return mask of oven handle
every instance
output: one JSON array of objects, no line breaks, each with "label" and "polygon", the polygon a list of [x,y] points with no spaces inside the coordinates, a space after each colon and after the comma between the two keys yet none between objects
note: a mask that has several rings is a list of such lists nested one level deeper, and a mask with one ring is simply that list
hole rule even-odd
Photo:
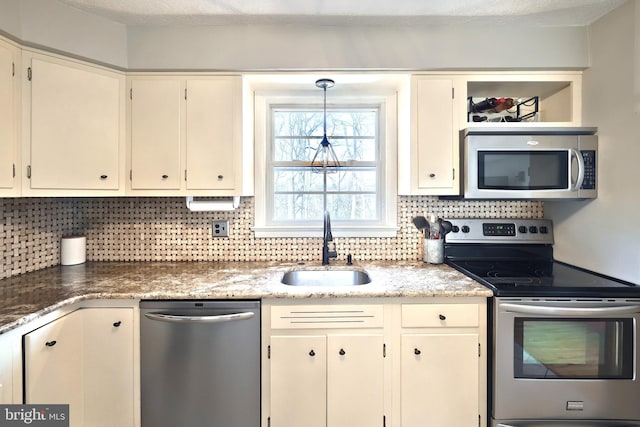
[{"label": "oven handle", "polygon": [[619,306],[595,308],[561,307],[552,307],[503,303],[499,306],[507,312],[526,314],[553,316],[594,316],[612,314],[634,314],[640,312],[640,306]]}]

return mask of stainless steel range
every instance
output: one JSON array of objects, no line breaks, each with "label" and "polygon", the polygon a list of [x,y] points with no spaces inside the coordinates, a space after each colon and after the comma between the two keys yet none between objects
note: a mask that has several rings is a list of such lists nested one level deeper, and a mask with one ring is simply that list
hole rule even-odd
[{"label": "stainless steel range", "polygon": [[465,219],[452,221],[452,232],[446,236],[445,257],[448,264],[484,284],[494,291],[489,321],[492,344],[490,362],[490,410],[492,427],[621,426],[640,427],[640,382],[636,373],[640,360],[638,352],[640,309],[640,287],[556,261],[553,257],[553,224],[547,220]]}]

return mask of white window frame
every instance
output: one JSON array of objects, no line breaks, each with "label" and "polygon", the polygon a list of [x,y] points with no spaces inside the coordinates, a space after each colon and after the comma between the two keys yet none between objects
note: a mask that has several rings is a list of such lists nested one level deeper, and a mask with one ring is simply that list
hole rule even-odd
[{"label": "white window frame", "polygon": [[[364,93],[351,91],[341,92],[332,87],[327,95],[327,106],[380,106],[380,143],[379,154],[381,158],[379,197],[381,219],[378,224],[351,222],[345,223],[332,220],[332,232],[335,237],[396,237],[398,229],[397,222],[397,143],[398,125],[397,112],[398,106],[397,93],[386,88],[375,91],[370,89]],[[255,144],[255,221],[253,229],[256,237],[322,237],[322,218],[299,225],[276,225],[269,222],[268,214],[273,195],[269,193],[269,183],[267,179],[270,175],[267,170],[267,160],[270,155],[271,133],[270,127],[272,106],[293,105],[317,105],[322,103],[322,92],[318,90],[312,91],[306,90],[273,90],[256,91],[254,96]]]}]

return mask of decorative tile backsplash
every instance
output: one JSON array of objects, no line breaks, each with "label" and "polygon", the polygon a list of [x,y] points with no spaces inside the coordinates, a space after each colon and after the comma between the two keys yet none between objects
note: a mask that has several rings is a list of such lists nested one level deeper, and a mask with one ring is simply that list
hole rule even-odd
[{"label": "decorative tile backsplash", "polygon": [[[87,236],[87,261],[320,261],[322,242],[320,238],[255,238],[252,230],[254,211],[253,198],[242,198],[241,206],[233,212],[190,212],[185,205],[185,199],[180,197],[153,197],[141,198],[120,197],[116,198],[34,198],[0,199],[0,241],[2,245],[2,263],[0,267],[0,279],[60,264],[60,238],[65,235],[82,234]],[[336,247],[341,260],[349,253],[357,260],[418,260],[421,256],[421,237],[411,221],[414,216],[433,213],[444,218],[543,218],[543,202],[517,201],[468,201],[440,200],[436,197],[422,196],[399,196],[398,201],[398,220],[399,230],[396,238],[336,238]],[[211,233],[212,220],[230,220],[229,238],[212,238]]]}]

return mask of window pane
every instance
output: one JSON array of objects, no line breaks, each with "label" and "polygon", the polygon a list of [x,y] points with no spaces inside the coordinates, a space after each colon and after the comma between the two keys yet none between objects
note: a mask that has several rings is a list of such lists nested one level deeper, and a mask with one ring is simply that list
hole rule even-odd
[{"label": "window pane", "polygon": [[377,174],[375,168],[357,169],[353,170],[345,169],[341,169],[336,173],[327,175],[327,191],[336,192],[375,192],[377,188]]},{"label": "window pane", "polygon": [[322,138],[289,138],[279,137],[274,140],[273,161],[311,161]]},{"label": "window pane", "polygon": [[328,136],[328,138],[333,147],[339,161],[343,162],[352,160],[353,161],[376,161],[377,157],[376,142],[375,137],[367,138],[350,138],[344,139]]},{"label": "window pane", "polygon": [[329,194],[327,197],[327,204],[332,220],[377,220],[377,196],[374,194]]},{"label": "window pane", "polygon": [[298,168],[276,167],[274,170],[274,190],[276,193],[281,192],[320,192],[324,190],[323,178],[322,174],[313,173],[309,168]]},{"label": "window pane", "polygon": [[273,221],[286,221],[295,220],[299,221],[306,220],[322,220],[324,211],[323,200],[323,195],[319,195],[299,194],[295,195],[287,194],[274,194],[274,206]]}]

